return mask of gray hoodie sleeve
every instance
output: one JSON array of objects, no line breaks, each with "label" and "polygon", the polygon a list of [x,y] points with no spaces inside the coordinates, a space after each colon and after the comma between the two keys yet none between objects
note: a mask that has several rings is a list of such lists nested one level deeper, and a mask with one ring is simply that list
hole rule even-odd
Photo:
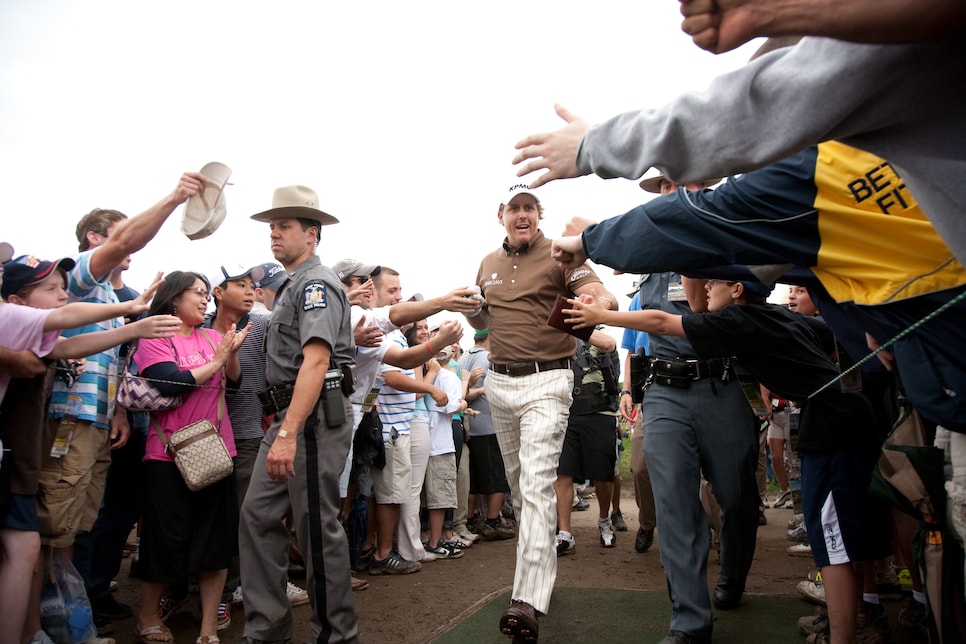
[{"label": "gray hoodie sleeve", "polygon": [[896,92],[896,83],[910,70],[911,46],[854,44],[825,38],[805,38],[795,47],[774,51],[733,72],[717,77],[705,92],[684,94],[662,108],[624,113],[589,129],[581,141],[577,161],[578,168],[606,178],[640,178],[652,165],[679,184],[745,172],[773,163],[816,143],[889,127],[910,116],[905,104],[916,99],[907,92]]}]

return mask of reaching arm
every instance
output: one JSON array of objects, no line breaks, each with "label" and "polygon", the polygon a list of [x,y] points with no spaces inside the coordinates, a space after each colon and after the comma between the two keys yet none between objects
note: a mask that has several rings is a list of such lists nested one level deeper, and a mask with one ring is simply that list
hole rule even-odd
[{"label": "reaching arm", "polygon": [[579,296],[589,296],[598,303],[602,302],[606,303],[606,308],[613,311],[618,310],[617,300],[615,296],[604,288],[602,283],[598,282],[592,282],[579,287],[574,290],[575,295]]},{"label": "reaching arm", "polygon": [[385,384],[399,391],[403,391],[420,394],[429,394],[433,399],[437,406],[444,407],[448,401],[447,395],[440,389],[431,383],[427,383],[407,376],[403,373],[398,371],[389,371],[385,373]]},{"label": "reaching arm", "polygon": [[446,320],[441,325],[438,334],[429,341],[423,344],[403,349],[397,345],[392,345],[383,358],[383,362],[403,369],[412,369],[434,359],[439,350],[458,341],[462,337],[463,331],[462,325],[454,320]]},{"label": "reaching arm", "polygon": [[102,245],[96,248],[91,258],[90,271],[97,279],[106,276],[129,255],[144,247],[158,232],[170,214],[190,197],[199,194],[207,184],[207,178],[196,172],[189,172],[183,174],[174,190],[155,205],[139,215],[120,222]]},{"label": "reaching arm", "polygon": [[476,310],[479,303],[470,297],[477,292],[469,287],[456,288],[446,295],[418,302],[414,301],[401,302],[391,306],[389,310],[390,320],[397,326],[403,326],[434,315],[444,310],[459,313],[471,313]]},{"label": "reaching arm", "polygon": [[960,0],[854,0],[843,2],[836,0],[795,0],[779,2],[772,0],[681,0],[682,28],[699,47],[715,53],[730,51],[758,36],[815,35],[862,43],[905,43],[936,39],[961,31],[966,23],[966,5]]},{"label": "reaching arm", "polygon": [[180,323],[180,319],[174,316],[164,315],[156,315],[114,329],[89,333],[84,333],[68,338],[62,336],[49,356],[52,359],[61,359],[84,358],[139,338],[171,337],[176,333]]},{"label": "reaching arm", "polygon": [[591,298],[583,296],[581,298],[568,300],[573,308],[563,310],[568,322],[574,324],[576,328],[592,327],[601,324],[634,329],[657,335],[685,337],[682,321],[682,316],[655,310],[631,311],[614,311],[608,310]]}]

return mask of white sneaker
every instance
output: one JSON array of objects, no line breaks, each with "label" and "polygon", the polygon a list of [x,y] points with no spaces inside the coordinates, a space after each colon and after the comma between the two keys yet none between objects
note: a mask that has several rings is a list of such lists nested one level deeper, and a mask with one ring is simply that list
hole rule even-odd
[{"label": "white sneaker", "polygon": [[292,583],[293,582],[287,582],[286,594],[292,606],[295,607],[309,603],[309,596],[307,591]]},{"label": "white sneaker", "polygon": [[422,557],[418,560],[422,563],[426,563],[436,561],[439,557],[434,553],[424,549]]},{"label": "white sneaker", "polygon": [[598,524],[600,535],[600,542],[603,548],[613,548],[616,544],[616,537],[611,520],[609,519],[604,522],[598,522]]},{"label": "white sneaker", "polygon": [[817,583],[809,580],[803,580],[798,583],[796,588],[800,595],[807,600],[815,604],[822,606],[826,606],[826,595],[824,585],[820,582]]},{"label": "white sneaker", "polygon": [[243,591],[240,585],[232,592],[231,603],[234,605],[239,605],[243,604]]},{"label": "white sneaker", "polygon": [[796,513],[789,520],[787,524],[788,529],[791,530],[804,523],[804,513]]},{"label": "white sneaker", "polygon": [[807,542],[789,546],[785,551],[791,556],[812,557],[812,548]]},{"label": "white sneaker", "polygon": [[481,537],[479,535],[472,532],[465,528],[461,531],[454,535],[458,537],[462,540],[474,543]]},{"label": "white sneaker", "polygon": [[555,542],[558,557],[567,555],[574,554],[576,549],[575,540],[572,535],[568,538],[564,537],[559,531],[555,536]]},{"label": "white sneaker", "polygon": [[39,630],[34,634],[28,642],[28,644],[54,644],[53,640],[49,636],[45,631]]},{"label": "white sneaker", "polygon": [[461,549],[466,549],[472,546],[474,542],[470,540],[465,539],[460,535],[454,534],[453,542]]}]

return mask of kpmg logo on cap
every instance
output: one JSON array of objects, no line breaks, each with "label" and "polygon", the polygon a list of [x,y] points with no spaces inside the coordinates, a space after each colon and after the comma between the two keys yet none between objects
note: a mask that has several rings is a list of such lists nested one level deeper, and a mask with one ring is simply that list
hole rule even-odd
[{"label": "kpmg logo on cap", "polygon": [[526,184],[521,184],[523,183],[519,184],[515,184],[509,188],[508,192],[513,192],[519,190],[525,190],[529,191],[529,186]]}]

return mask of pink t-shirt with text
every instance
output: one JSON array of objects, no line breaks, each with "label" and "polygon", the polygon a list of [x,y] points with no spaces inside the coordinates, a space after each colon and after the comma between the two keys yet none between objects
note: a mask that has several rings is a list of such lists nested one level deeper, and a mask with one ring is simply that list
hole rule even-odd
[{"label": "pink t-shirt with text", "polygon": [[[225,382],[224,370],[220,370],[210,379],[184,396],[182,405],[172,410],[152,412],[152,425],[148,432],[144,460],[173,461],[167,453],[155,429],[155,422],[160,425],[166,437],[185,426],[206,417],[218,428],[217,410]],[[174,346],[179,370],[190,370],[208,363],[214,359],[214,349],[202,334],[207,333],[215,347],[222,340],[221,334],[211,329],[196,329],[189,338],[176,335],[170,339]],[[133,358],[139,372],[153,365],[175,360],[169,339],[141,339]],[[222,402],[222,418],[220,424],[220,434],[226,445],[230,455],[234,457],[236,453],[233,432],[226,408]]]}]

